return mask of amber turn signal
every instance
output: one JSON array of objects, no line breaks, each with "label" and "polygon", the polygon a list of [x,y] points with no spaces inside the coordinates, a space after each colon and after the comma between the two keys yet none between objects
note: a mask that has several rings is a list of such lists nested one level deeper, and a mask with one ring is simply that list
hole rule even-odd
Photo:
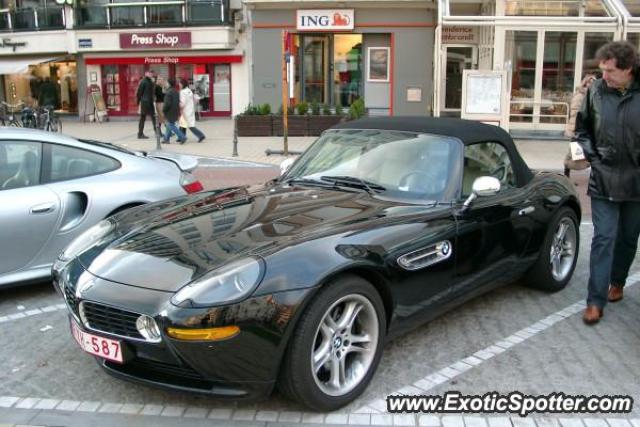
[{"label": "amber turn signal", "polygon": [[240,328],[237,326],[224,326],[226,327],[221,327],[198,329],[167,328],[167,333],[170,337],[181,340],[190,341],[215,341],[222,340],[234,337],[240,332]]}]

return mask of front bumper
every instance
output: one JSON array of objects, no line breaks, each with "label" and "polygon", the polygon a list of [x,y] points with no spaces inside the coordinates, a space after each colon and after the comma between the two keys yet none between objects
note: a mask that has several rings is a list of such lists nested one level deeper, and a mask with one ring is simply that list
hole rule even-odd
[{"label": "front bumper", "polygon": [[[73,262],[60,271],[54,271],[54,283],[65,298],[70,314],[83,330],[91,334],[119,340],[129,357],[121,364],[97,358],[100,365],[110,374],[123,379],[178,390],[203,393],[236,399],[254,399],[267,396],[273,389],[294,319],[302,303],[312,290],[289,291],[256,297],[228,306],[204,309],[188,309],[176,307],[170,304],[171,293],[135,287],[109,281],[91,275],[78,263]],[[182,341],[166,336],[166,327],[200,328],[235,325],[240,327],[240,333],[234,337],[219,341]],[[161,342],[149,342],[129,332],[127,328],[107,330],[111,324],[117,325],[140,314],[154,317],[162,332]],[[82,306],[103,306],[109,318],[96,329],[96,324],[88,322]]]}]

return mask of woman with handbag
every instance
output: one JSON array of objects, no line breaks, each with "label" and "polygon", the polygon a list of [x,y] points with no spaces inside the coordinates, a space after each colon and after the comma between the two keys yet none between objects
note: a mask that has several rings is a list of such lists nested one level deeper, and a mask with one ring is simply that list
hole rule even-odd
[{"label": "woman with handbag", "polygon": [[186,127],[198,138],[198,142],[202,142],[205,138],[205,136],[195,125],[195,106],[197,101],[196,96],[189,87],[186,79],[182,79],[180,83],[181,88],[180,93],[180,105],[182,112],[180,120],[180,127],[185,129],[184,133],[186,134]]}]

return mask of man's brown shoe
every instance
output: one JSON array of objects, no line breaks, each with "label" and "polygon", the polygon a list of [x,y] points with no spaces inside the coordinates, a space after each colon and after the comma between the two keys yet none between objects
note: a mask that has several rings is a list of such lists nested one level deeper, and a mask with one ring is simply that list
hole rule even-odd
[{"label": "man's brown shoe", "polygon": [[614,303],[612,302],[617,302],[623,299],[623,286],[614,285],[610,285],[608,291],[608,301]]},{"label": "man's brown shoe", "polygon": [[603,315],[603,310],[594,305],[588,305],[585,310],[583,314],[583,319],[584,323],[588,325],[592,325],[596,323],[600,320]]}]

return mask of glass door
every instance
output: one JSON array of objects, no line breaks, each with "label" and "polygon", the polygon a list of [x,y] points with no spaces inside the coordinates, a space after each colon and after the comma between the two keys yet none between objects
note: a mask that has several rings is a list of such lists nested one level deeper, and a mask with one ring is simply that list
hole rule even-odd
[{"label": "glass door", "polygon": [[445,74],[446,77],[444,82],[443,111],[456,112],[458,117],[461,109],[462,93],[462,85],[463,71],[466,69],[477,69],[477,47],[473,46],[445,46],[446,53]]},{"label": "glass door", "polygon": [[231,112],[231,69],[230,64],[215,64],[213,67],[213,109],[214,113],[219,113],[216,115],[229,115]]},{"label": "glass door", "polygon": [[329,62],[330,36],[302,35],[300,52],[302,57],[301,66],[301,74],[303,78],[302,91],[302,100],[310,103],[315,101],[321,103],[329,103]]},{"label": "glass door", "polygon": [[507,63],[507,69],[511,69],[510,124],[521,123],[533,123],[537,108],[535,100],[537,56],[537,50],[538,34],[534,31],[507,31],[505,43],[506,50],[505,59]]},{"label": "glass door", "polygon": [[537,30],[539,31],[506,31],[506,68],[511,70],[511,92],[510,119],[511,127],[527,129],[563,129],[568,119],[571,100],[576,84],[575,77],[577,73],[576,66],[578,48],[577,44],[578,32],[566,31]]}]

